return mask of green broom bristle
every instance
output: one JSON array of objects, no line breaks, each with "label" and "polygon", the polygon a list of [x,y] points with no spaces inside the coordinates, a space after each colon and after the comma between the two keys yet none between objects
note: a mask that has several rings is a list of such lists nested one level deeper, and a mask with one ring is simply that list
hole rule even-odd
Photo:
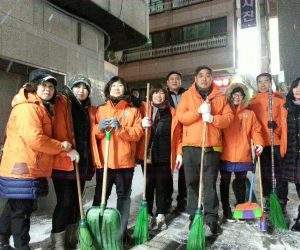
[{"label": "green broom bristle", "polygon": [[233,216],[235,219],[242,219],[243,217],[243,211],[239,210],[235,210]]},{"label": "green broom bristle", "polygon": [[79,240],[80,250],[96,250],[96,248],[93,243],[93,239],[91,234],[89,230],[87,222],[85,220],[81,220],[80,222],[79,233]]},{"label": "green broom bristle", "polygon": [[274,193],[273,192],[270,196],[270,216],[272,223],[275,227],[280,229],[287,230],[288,228],[283,215],[279,200],[276,194]]},{"label": "green broom bristle", "polygon": [[187,244],[187,250],[204,250],[205,248],[205,235],[203,218],[202,211],[199,209],[197,209],[192,225],[189,235],[188,241]]},{"label": "green broom bristle", "polygon": [[142,201],[137,218],[136,224],[134,230],[132,237],[135,245],[143,244],[145,242],[149,240],[148,220],[148,210],[147,203],[146,201]]}]

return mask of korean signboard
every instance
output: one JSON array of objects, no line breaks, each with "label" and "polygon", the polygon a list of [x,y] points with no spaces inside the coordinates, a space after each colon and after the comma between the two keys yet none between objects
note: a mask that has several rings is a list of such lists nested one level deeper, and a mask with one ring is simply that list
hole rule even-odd
[{"label": "korean signboard", "polygon": [[241,26],[242,30],[244,28],[255,27],[256,25],[256,1],[254,0],[241,0]]}]

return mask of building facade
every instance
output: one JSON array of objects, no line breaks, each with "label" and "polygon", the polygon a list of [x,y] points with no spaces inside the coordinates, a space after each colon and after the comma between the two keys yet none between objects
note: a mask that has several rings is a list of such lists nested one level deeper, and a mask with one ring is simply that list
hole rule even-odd
[{"label": "building facade", "polygon": [[170,71],[175,70],[182,73],[184,85],[187,87],[193,80],[194,69],[198,66],[204,64],[211,66],[214,70],[216,79],[222,80],[226,78],[234,72],[236,62],[235,57],[235,4],[233,0],[151,0],[149,3],[150,14],[149,19],[150,35],[150,39],[148,43],[142,47],[135,49],[128,50],[123,52],[122,62],[119,66],[119,74],[134,86],[142,91],[146,82],[165,82],[165,78]]}]

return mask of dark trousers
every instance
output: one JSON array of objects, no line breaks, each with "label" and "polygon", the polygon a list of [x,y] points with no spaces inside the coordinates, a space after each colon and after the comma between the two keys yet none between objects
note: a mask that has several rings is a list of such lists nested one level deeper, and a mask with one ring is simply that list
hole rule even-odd
[{"label": "dark trousers", "polygon": [[[207,224],[216,223],[218,219],[218,212],[219,204],[216,187],[216,183],[219,171],[220,153],[212,151],[205,153],[204,161],[203,176],[203,193],[204,217]],[[183,163],[185,167],[185,174],[187,190],[187,209],[192,218],[198,206],[199,185],[200,165],[201,152],[201,148],[197,147],[183,147]]]},{"label": "dark trousers", "polygon": [[[230,208],[229,197],[229,191],[231,179],[232,172],[228,172],[223,170],[220,170],[221,177],[220,184],[220,191],[221,199],[223,210],[226,210],[229,206]],[[236,183],[237,189],[237,204],[239,204],[244,203],[245,199],[245,195],[246,189],[245,183],[247,172],[248,171],[243,171],[241,172],[235,172]]]},{"label": "dark trousers", "polygon": [[185,179],[185,176],[184,165],[182,165],[179,171],[178,176],[178,189],[177,202],[177,206],[182,206],[184,207],[186,205],[187,191]]},{"label": "dark trousers", "polygon": [[[282,180],[283,172],[282,157],[281,159],[280,152],[280,147],[278,146],[274,146],[274,166],[276,183],[276,187],[277,195],[280,200],[281,203],[286,204],[287,200],[288,192],[288,182]],[[272,176],[271,153],[271,148],[270,146],[266,146],[263,151],[261,155],[261,165],[262,177],[263,195],[264,197],[268,197],[272,192]]]},{"label": "dark trousers", "polygon": [[[132,189],[132,181],[134,170],[134,168],[126,168],[122,169],[108,169],[107,185],[106,202],[110,195],[112,190],[113,185],[114,183],[116,187],[117,199],[117,208],[121,215],[121,226],[120,231],[123,235],[126,232],[129,215],[130,209],[130,204],[131,200],[130,197]],[[93,202],[93,206],[100,206],[101,202],[102,188],[103,173],[103,169],[98,169],[96,172],[96,177],[97,179],[95,193]]]},{"label": "dark trousers", "polygon": [[[68,225],[76,223],[79,219],[80,214],[79,211],[79,204],[77,186],[76,180],[60,179],[53,179],[53,182],[57,200],[57,203],[53,213],[52,220],[52,233],[58,233],[64,231]],[[81,193],[83,192],[85,181],[81,181]]]},{"label": "dark trousers", "polygon": [[[300,183],[296,183],[295,186],[296,186],[296,190],[298,195],[299,200],[300,198]],[[300,204],[298,207],[298,211],[300,214]]]},{"label": "dark trousers", "polygon": [[8,199],[4,209],[0,217],[0,240],[5,243],[8,243],[10,236],[13,235],[14,244],[16,249],[25,250],[30,249],[29,245],[30,237],[29,233],[30,227],[30,218],[33,208],[34,200],[28,199]]},{"label": "dark trousers", "polygon": [[155,163],[147,165],[147,173],[146,180],[147,178],[146,193],[146,198],[148,205],[148,210],[151,215],[153,215],[153,210],[154,196],[156,201],[156,214],[166,214],[168,209],[168,202],[169,194],[165,191],[169,189],[170,182],[170,178],[172,181],[172,176],[171,172],[170,163]]}]

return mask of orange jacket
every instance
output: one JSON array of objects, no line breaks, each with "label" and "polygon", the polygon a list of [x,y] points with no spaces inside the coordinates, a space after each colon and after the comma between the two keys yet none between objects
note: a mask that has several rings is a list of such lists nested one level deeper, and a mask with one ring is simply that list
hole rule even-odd
[{"label": "orange jacket", "polygon": [[[271,144],[270,133],[270,129],[268,128],[269,114],[269,93],[258,93],[250,100],[249,107],[255,114],[262,127],[262,134],[264,141],[264,146],[270,146]],[[275,121],[278,127],[274,131],[274,145],[280,145],[282,130],[281,121],[284,110],[285,98],[279,93],[274,92],[272,96],[273,96],[273,107],[272,111],[273,115],[273,121]]]},{"label": "orange jacket", "polygon": [[[76,148],[74,137],[74,133],[72,123],[72,112],[71,110],[72,106],[71,102],[67,96],[63,95],[56,95],[56,102],[54,107],[55,109],[55,118],[53,126],[53,138],[62,141],[68,141],[72,143],[72,147]],[[53,169],[65,171],[70,171],[74,170],[74,166],[70,158],[66,156],[66,153],[62,153],[55,156],[54,164]],[[101,166],[100,161],[98,154],[99,153],[95,154],[95,149],[97,149],[97,144],[95,134],[91,131],[90,141],[93,146],[92,155],[93,164],[96,168],[96,166]],[[95,119],[96,107],[91,106],[88,110],[90,120],[90,124],[95,124]],[[93,126],[90,127],[93,128]]]},{"label": "orange jacket", "polygon": [[121,100],[118,104],[114,105],[109,99],[105,104],[99,107],[98,108],[96,113],[94,129],[93,130],[97,137],[98,150],[100,158],[101,166],[105,165],[104,164],[105,140],[105,133],[98,130],[98,125],[101,120],[105,118],[116,118],[119,122],[121,126],[118,130],[111,132],[108,167],[113,169],[122,168],[130,168],[135,167],[136,163],[135,164],[136,143],[141,137],[143,134],[141,123],[141,115],[139,111],[134,107],[130,106],[126,101]]},{"label": "orange jacket", "polygon": [[233,121],[228,128],[226,128],[222,131],[223,137],[223,151],[221,155],[221,159],[226,161],[235,162],[252,162],[251,145],[251,138],[253,141],[254,145],[259,145],[263,146],[263,139],[261,133],[261,126],[257,120],[255,115],[253,111],[246,109],[243,105],[239,105],[238,109],[232,108],[235,116]]},{"label": "orange jacket", "polygon": [[[176,157],[178,155],[182,155],[182,126],[179,122],[177,117],[175,109],[170,105],[169,106],[172,115],[171,134],[171,164],[170,166],[173,173],[175,165]],[[137,144],[137,151],[136,156],[138,160],[144,160],[145,137],[146,136],[143,136]],[[142,116],[144,117],[146,116],[145,112],[146,110],[145,108],[146,104],[144,103],[141,109]],[[149,105],[149,117],[151,120],[152,114],[152,107],[153,106]],[[148,129],[148,145],[151,134],[151,129]]]},{"label": "orange jacket", "polygon": [[[198,108],[204,101],[201,96],[197,91],[195,87],[195,83],[194,82],[190,88],[187,91],[183,93],[181,100],[178,106],[177,105],[176,113],[180,122],[183,124],[183,133],[182,146],[190,146],[201,147],[202,145],[203,128],[202,115],[198,113]],[[218,90],[216,86],[213,86],[213,90],[208,97],[208,99],[211,104],[211,113],[213,116],[213,122],[207,125],[207,133],[205,147],[222,146],[222,138],[221,129],[225,128],[229,126],[233,119],[233,113],[230,106],[227,101],[227,98]]]},{"label": "orange jacket", "polygon": [[61,146],[61,142],[52,138],[52,120],[47,110],[44,106],[40,98],[35,94],[29,93],[22,88],[12,101],[12,109],[7,126],[7,138],[4,147],[4,151],[0,169],[0,176],[14,178],[37,178],[50,177],[51,175],[54,157],[53,156],[62,152]]}]

